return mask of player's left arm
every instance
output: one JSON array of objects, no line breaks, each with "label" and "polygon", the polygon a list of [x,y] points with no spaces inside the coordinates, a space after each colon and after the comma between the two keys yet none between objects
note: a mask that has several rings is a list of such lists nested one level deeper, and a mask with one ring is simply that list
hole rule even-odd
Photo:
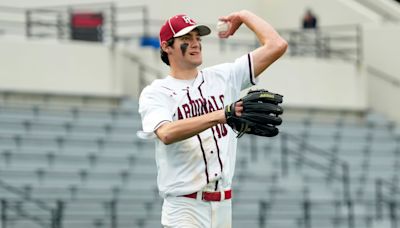
[{"label": "player's left arm", "polygon": [[[159,128],[155,130],[155,133],[162,142],[167,145],[174,143],[178,141],[184,140],[196,135],[205,130],[214,126],[218,124],[226,124],[226,119],[225,110],[221,109],[202,115],[194,117],[178,120],[170,122],[166,122],[159,127]],[[234,107],[235,107],[235,115],[240,117],[243,110],[241,106],[243,102],[237,102]]]},{"label": "player's left arm", "polygon": [[229,29],[225,32],[218,33],[220,38],[227,38],[235,33],[238,28],[239,28],[243,22],[248,28],[254,32],[258,39],[261,44],[261,46],[251,52],[252,56],[253,62],[254,73],[256,77],[259,75],[274,62],[282,56],[285,52],[288,46],[288,44],[277,32],[270,24],[258,16],[251,12],[246,10],[236,12],[232,13],[229,15],[224,17],[220,17],[219,20],[227,22],[229,25]]}]

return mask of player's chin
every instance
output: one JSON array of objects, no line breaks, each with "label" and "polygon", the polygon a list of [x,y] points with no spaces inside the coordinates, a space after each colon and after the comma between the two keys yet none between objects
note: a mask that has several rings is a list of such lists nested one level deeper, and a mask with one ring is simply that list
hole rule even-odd
[{"label": "player's chin", "polygon": [[201,65],[202,63],[202,58],[200,57],[196,57],[198,58],[193,58],[191,59],[191,63],[194,65]]},{"label": "player's chin", "polygon": [[201,65],[202,63],[202,61],[197,61],[192,64],[196,66],[196,67]]}]

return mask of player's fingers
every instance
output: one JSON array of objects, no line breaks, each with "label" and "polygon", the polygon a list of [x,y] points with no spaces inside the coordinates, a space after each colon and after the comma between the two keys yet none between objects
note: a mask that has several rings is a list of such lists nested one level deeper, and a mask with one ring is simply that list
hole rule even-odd
[{"label": "player's fingers", "polygon": [[232,22],[230,26],[228,31],[230,35],[234,35],[234,34],[238,29],[241,25],[243,23],[240,21],[235,21],[233,22]]},{"label": "player's fingers", "polygon": [[237,108],[235,111],[235,115],[239,117],[241,116],[243,111],[243,107],[239,107],[241,108]]},{"label": "player's fingers", "polygon": [[227,32],[219,32],[218,35],[219,38],[228,38],[229,37],[229,33]]},{"label": "player's fingers", "polygon": [[243,111],[243,107],[241,107],[236,109],[235,110],[235,115],[239,117],[241,116]]},{"label": "player's fingers", "polygon": [[243,103],[241,100],[239,103],[238,101],[235,105],[235,112],[236,116],[241,116],[243,111]]},{"label": "player's fingers", "polygon": [[219,38],[228,38],[230,36],[234,35],[234,34],[239,27],[241,25],[236,25],[235,27],[231,26],[230,26],[229,30],[228,30],[224,32],[219,32],[218,35]]},{"label": "player's fingers", "polygon": [[219,21],[228,22],[229,20],[230,19],[226,16],[222,16],[218,18]]}]

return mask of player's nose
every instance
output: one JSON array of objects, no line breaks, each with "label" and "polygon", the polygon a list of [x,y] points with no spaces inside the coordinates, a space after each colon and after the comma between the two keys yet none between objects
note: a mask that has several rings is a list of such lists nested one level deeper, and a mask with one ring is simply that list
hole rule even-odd
[{"label": "player's nose", "polygon": [[191,47],[194,48],[196,48],[200,46],[200,42],[197,40],[193,40],[191,43]]}]

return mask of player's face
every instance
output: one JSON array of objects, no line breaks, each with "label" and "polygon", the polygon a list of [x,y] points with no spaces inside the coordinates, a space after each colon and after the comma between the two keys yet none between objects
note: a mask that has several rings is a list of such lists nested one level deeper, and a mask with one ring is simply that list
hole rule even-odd
[{"label": "player's face", "polygon": [[174,54],[178,61],[182,63],[183,64],[188,64],[189,67],[196,67],[200,65],[201,65],[202,61],[201,44],[201,38],[197,31],[193,31],[187,34],[176,38],[174,44]]}]

